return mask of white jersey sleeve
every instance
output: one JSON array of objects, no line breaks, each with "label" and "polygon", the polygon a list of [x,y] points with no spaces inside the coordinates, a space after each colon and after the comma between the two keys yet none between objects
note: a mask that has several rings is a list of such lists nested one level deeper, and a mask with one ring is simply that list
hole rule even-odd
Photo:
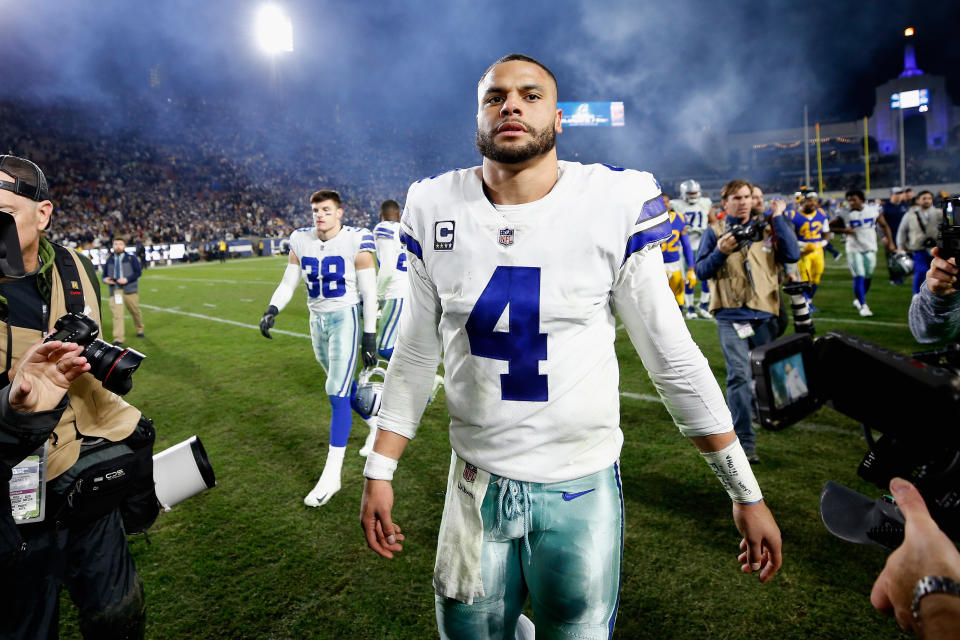
[{"label": "white jersey sleeve", "polygon": [[379,263],[378,282],[378,297],[382,299],[397,299],[405,297],[407,285],[407,257],[400,240],[401,231],[399,222],[384,221],[377,224],[373,231],[377,249],[377,255]]}]

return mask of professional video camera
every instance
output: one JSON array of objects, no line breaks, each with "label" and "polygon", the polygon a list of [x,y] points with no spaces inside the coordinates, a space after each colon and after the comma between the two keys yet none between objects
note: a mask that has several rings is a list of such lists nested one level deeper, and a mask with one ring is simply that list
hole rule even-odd
[{"label": "professional video camera", "polygon": [[752,212],[751,215],[746,222],[742,222],[738,219],[731,216],[727,216],[727,221],[726,230],[729,231],[738,242],[738,250],[745,242],[760,242],[763,238],[764,229],[767,227],[768,222],[767,218],[761,213]]},{"label": "professional video camera", "polygon": [[132,375],[146,356],[134,349],[115,346],[98,339],[99,328],[94,320],[85,315],[76,313],[68,313],[57,320],[55,324],[56,332],[47,337],[45,342],[54,341],[74,342],[84,347],[82,354],[91,366],[90,372],[108,390],[119,395],[124,395],[132,389]]},{"label": "professional video camera", "polygon": [[0,211],[0,278],[22,278],[25,274],[25,270],[15,220],[10,212]]},{"label": "professional video camera", "polygon": [[[761,426],[773,430],[782,430],[826,404],[861,423],[869,450],[857,471],[860,476],[886,491],[892,478],[898,476],[912,481],[923,495],[936,522],[952,538],[960,541],[960,348],[953,344],[949,349],[907,356],[835,330],[815,340],[808,334],[794,334],[750,351]],[[901,543],[904,519],[889,498],[873,500],[833,482],[828,482],[821,496],[820,511],[825,524],[834,535],[852,542],[877,544],[893,549]]]},{"label": "professional video camera", "polygon": [[939,249],[939,256],[945,260],[953,257],[960,261],[960,195],[955,195],[944,200],[942,207],[943,216],[938,231],[937,245]]}]

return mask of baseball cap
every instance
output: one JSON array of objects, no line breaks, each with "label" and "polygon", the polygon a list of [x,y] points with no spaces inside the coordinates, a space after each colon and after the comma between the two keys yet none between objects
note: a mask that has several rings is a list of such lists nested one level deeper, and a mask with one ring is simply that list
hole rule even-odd
[{"label": "baseball cap", "polygon": [[10,191],[34,201],[41,202],[49,199],[49,188],[45,177],[39,166],[29,160],[11,155],[0,155],[0,171],[14,177],[14,182],[0,180],[0,189]]},{"label": "baseball cap", "polygon": [[895,194],[904,192],[903,191],[903,188],[899,187],[894,187],[891,189],[891,193]]}]

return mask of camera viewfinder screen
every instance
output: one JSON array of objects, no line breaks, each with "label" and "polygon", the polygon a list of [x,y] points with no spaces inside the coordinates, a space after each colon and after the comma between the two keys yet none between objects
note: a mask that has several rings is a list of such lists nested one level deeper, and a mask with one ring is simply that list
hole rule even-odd
[{"label": "camera viewfinder screen", "polygon": [[803,363],[802,354],[795,353],[770,365],[769,373],[775,409],[780,409],[808,395],[809,389]]}]

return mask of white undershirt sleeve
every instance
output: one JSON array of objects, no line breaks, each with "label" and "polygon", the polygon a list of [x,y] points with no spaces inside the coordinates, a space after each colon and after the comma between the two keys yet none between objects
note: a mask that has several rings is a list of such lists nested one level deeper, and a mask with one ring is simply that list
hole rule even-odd
[{"label": "white undershirt sleeve", "polygon": [[378,428],[393,432],[410,439],[414,437],[424,410],[433,388],[434,377],[441,358],[442,347],[439,326],[441,311],[440,301],[435,286],[425,272],[422,262],[408,252],[408,273],[409,289],[401,313],[399,333],[386,375],[382,403],[378,416]]},{"label": "white undershirt sleeve", "polygon": [[270,305],[275,306],[280,312],[289,303],[298,284],[300,279],[300,266],[292,263],[288,263],[280,283],[271,298]]},{"label": "white undershirt sleeve", "polygon": [[377,315],[378,307],[376,291],[376,277],[374,268],[367,268],[356,271],[358,291],[362,299],[363,311],[363,333],[376,333],[377,325]]},{"label": "white undershirt sleeve", "polygon": [[733,428],[731,416],[717,382],[705,358],[689,333],[668,283],[659,246],[654,245],[631,255],[622,267],[613,292],[614,306],[655,387],[681,433],[688,437],[730,432]]},{"label": "white undershirt sleeve", "polygon": [[384,298],[386,290],[395,272],[399,253],[395,240],[388,238],[381,238],[379,237],[375,239],[376,245],[377,256],[380,263],[377,280],[377,294],[380,299]]}]

